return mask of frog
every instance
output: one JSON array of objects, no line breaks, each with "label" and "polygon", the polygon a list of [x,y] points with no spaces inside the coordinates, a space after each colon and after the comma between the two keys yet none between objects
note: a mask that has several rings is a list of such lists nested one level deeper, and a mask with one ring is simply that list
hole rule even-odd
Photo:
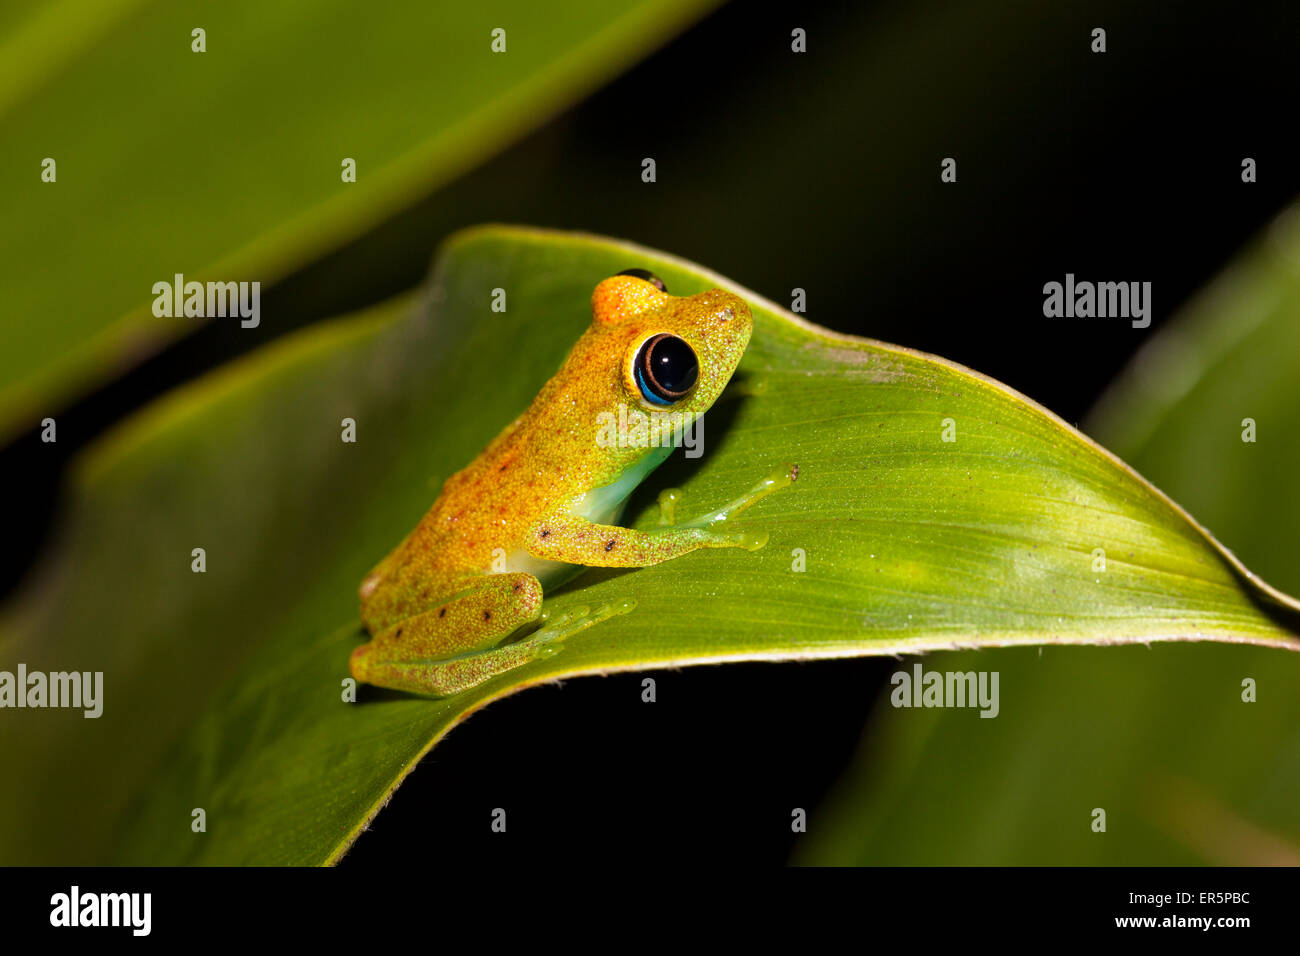
[{"label": "frog", "polygon": [[[730,530],[726,522],[797,477],[797,467],[785,463],[731,502],[690,522],[676,523],[677,489],[661,494],[661,526],[648,532],[618,525],[630,495],[672,452],[684,432],[722,395],[744,355],[754,327],[751,309],[740,295],[718,288],[678,297],[651,271],[634,267],[599,281],[591,295],[591,323],[527,409],[503,429],[471,463],[447,479],[434,503],[412,531],[365,576],[359,588],[361,620],[371,639],[351,652],[350,673],[359,682],[427,697],[448,698],[539,658],[557,653],[572,635],[635,608],[635,597],[592,608],[581,604],[557,616],[543,609],[543,597],[588,568],[642,568],[704,549],[758,550],[768,541],[766,532]],[[629,420],[645,427],[618,432],[610,423]]]}]

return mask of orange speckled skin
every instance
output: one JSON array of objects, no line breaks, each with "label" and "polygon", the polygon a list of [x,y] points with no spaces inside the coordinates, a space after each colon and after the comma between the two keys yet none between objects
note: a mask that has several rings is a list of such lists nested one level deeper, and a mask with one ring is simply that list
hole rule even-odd
[{"label": "orange speckled skin", "polygon": [[[717,289],[688,297],[669,296],[639,277],[615,276],[597,284],[592,297],[592,323],[522,416],[507,426],[473,462],[447,480],[439,497],[415,529],[366,578],[360,588],[362,618],[373,639],[353,653],[352,672],[359,680],[427,694],[451,694],[538,655],[525,641],[486,651],[520,626],[538,618],[543,589],[584,566],[644,566],[702,547],[737,547],[736,537],[698,528],[676,528],[650,534],[593,522],[592,503],[606,499],[597,492],[642,467],[653,468],[654,447],[603,447],[598,441],[602,411],[617,416],[620,408],[701,414],[714,403],[734,373],[753,330],[750,309],[737,295]],[[660,332],[678,336],[690,345],[700,362],[697,382],[688,396],[666,409],[645,401],[633,377],[633,362],[644,341]]]}]

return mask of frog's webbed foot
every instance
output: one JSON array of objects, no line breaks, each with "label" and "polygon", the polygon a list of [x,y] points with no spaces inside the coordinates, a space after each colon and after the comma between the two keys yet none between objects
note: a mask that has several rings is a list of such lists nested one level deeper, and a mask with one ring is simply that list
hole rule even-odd
[{"label": "frog's webbed foot", "polygon": [[520,643],[536,642],[546,644],[556,643],[610,618],[632,611],[636,606],[636,599],[629,598],[613,603],[600,605],[593,611],[588,606],[580,605],[553,616],[545,611],[542,616],[543,626]]},{"label": "frog's webbed foot", "polygon": [[799,469],[797,464],[785,464],[768,475],[742,495],[716,510],[686,523],[683,527],[708,527],[722,523],[736,516],[776,491],[792,484],[798,479]]}]

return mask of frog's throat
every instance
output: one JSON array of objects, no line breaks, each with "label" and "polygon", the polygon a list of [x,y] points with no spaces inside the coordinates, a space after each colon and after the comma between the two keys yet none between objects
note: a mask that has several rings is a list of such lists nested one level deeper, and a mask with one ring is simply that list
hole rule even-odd
[{"label": "frog's throat", "polygon": [[597,524],[616,524],[622,516],[627,500],[635,489],[661,464],[670,456],[673,450],[671,446],[650,449],[641,459],[627,469],[612,483],[589,491],[573,509],[575,514]]}]

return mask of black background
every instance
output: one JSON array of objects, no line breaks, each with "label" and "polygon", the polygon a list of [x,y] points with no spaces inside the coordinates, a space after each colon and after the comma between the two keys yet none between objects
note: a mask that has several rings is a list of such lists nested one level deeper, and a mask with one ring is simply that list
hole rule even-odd
[{"label": "black background", "polygon": [[[590,230],[672,251],[786,304],[794,287],[806,288],[811,321],[935,352],[1001,379],[1075,423],[1134,352],[1300,191],[1300,155],[1295,134],[1300,20],[1296,4],[1072,4],[899,2],[815,6],[733,3],[476,171],[264,294],[262,327],[254,333],[215,323],[60,415],[58,446],[41,446],[33,430],[0,454],[11,503],[0,582],[11,590],[52,533],[66,460],[115,421],[174,385],[301,325],[369,303],[420,282],[437,241],[458,226],[494,220]],[[674,859],[780,863],[790,856],[790,808],[814,810],[854,750],[891,660],[729,665],[656,674],[658,702],[641,703],[641,674],[590,678],[533,690],[493,705],[456,730],[421,764],[344,860],[343,867],[373,867],[408,859]],[[1152,328],[1137,331],[1124,322],[1049,320],[1042,316],[1042,285],[1070,272],[1084,279],[1153,282]],[[790,29],[807,29],[809,53],[790,53]],[[958,183],[940,183],[940,159],[957,158]],[[656,157],[658,183],[640,182],[641,157]],[[1090,30],[1107,29],[1108,53],[1090,53]],[[508,810],[508,834],[489,832],[494,807]],[[1241,159],[1258,162],[1258,183],[1241,183]]]}]

